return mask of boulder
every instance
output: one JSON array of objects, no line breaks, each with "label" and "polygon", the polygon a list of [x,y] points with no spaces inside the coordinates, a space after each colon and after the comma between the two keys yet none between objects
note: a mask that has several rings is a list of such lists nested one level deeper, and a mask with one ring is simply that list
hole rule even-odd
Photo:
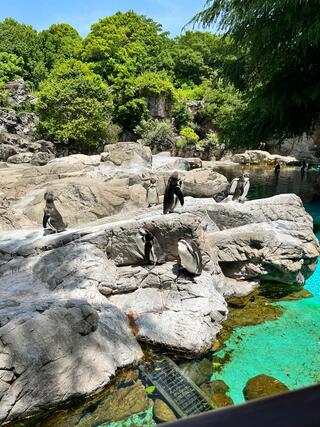
[{"label": "boulder", "polygon": [[23,79],[19,79],[14,81],[9,82],[4,85],[4,89],[9,90],[9,95],[8,100],[9,104],[16,108],[18,107],[20,108],[26,105],[27,101],[31,104],[35,104],[37,97],[31,94],[30,94],[26,87],[26,85]]},{"label": "boulder", "polygon": [[190,196],[198,198],[211,197],[224,190],[225,190],[228,185],[227,179],[222,175],[218,173],[211,170],[201,169],[195,169],[183,175],[183,192],[185,196]]},{"label": "boulder", "polygon": [[135,168],[144,167],[151,167],[152,157],[150,148],[141,144],[133,142],[118,142],[120,143],[106,145],[104,148],[104,152],[101,158],[104,162],[108,161],[117,166],[121,166],[123,168],[131,167]]},{"label": "boulder", "polygon": [[180,370],[197,385],[200,386],[201,384],[201,390],[207,381],[209,381],[213,373],[213,369],[212,362],[207,358],[203,358],[202,360],[198,361],[187,362],[179,365]]},{"label": "boulder", "polygon": [[216,380],[209,383],[201,385],[201,389],[209,399],[212,403],[213,407],[217,409],[220,408],[234,405],[233,400],[226,394],[229,390],[228,385],[224,381],[220,380]]},{"label": "boulder", "polygon": [[22,152],[17,154],[16,154],[9,157],[7,160],[8,163],[13,163],[17,164],[24,163],[30,163],[30,162],[33,157],[33,153],[31,152]]},{"label": "boulder", "polygon": [[91,244],[69,244],[22,259],[18,256],[10,261],[2,256],[0,261],[1,275],[0,292],[1,296],[0,315],[0,343],[2,359],[1,372],[10,372],[12,376],[3,383],[0,405],[0,420],[9,420],[28,416],[47,406],[53,406],[67,399],[77,396],[87,396],[103,388],[108,382],[118,367],[123,367],[136,362],[142,357],[142,352],[132,333],[126,316],[107,300],[98,290],[99,284],[112,280],[112,264],[107,259],[104,253]]},{"label": "boulder", "polygon": [[224,283],[223,294],[229,305],[237,307],[244,307],[255,294],[259,286],[259,281],[251,281],[237,280],[230,278],[226,277]]},{"label": "boulder", "polygon": [[300,162],[294,157],[287,156],[283,156],[276,154],[270,154],[269,152],[261,150],[246,150],[244,153],[234,154],[231,159],[234,163],[247,164],[266,164],[273,165],[277,162],[284,165],[296,165]]},{"label": "boulder", "polygon": [[267,375],[262,374],[254,377],[248,380],[243,391],[244,396],[246,400],[251,400],[253,399],[266,397],[285,392],[289,390],[287,386],[275,378]]},{"label": "boulder", "polygon": [[32,165],[41,166],[45,165],[46,164],[55,157],[54,156],[54,155],[48,152],[36,152],[38,153],[34,153],[32,157],[30,162]]},{"label": "boulder", "polygon": [[10,157],[15,155],[17,152],[15,148],[11,145],[5,144],[0,144],[0,161],[7,161]]},{"label": "boulder", "polygon": [[163,422],[168,422],[176,420],[176,417],[174,413],[171,409],[164,401],[160,399],[156,399],[154,403],[153,412],[154,416],[160,423]]}]

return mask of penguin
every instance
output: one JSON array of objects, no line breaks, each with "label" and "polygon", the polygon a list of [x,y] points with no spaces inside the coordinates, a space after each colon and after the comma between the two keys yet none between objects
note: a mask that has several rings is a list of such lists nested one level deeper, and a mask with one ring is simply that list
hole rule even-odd
[{"label": "penguin", "polygon": [[302,286],[304,285],[305,281],[305,279],[302,273],[301,272],[301,271],[297,274],[296,279],[297,284],[301,285]]},{"label": "penguin", "polygon": [[189,244],[185,239],[179,239],[178,244],[178,252],[181,266],[191,274],[196,275],[200,275],[202,271],[202,257],[200,251],[196,245],[192,240]]},{"label": "penguin", "polygon": [[301,168],[300,170],[301,174],[301,178],[303,178],[304,175],[309,166],[309,165],[304,159],[301,164]]},{"label": "penguin", "polygon": [[51,230],[52,232],[57,233],[64,231],[67,227],[63,220],[61,215],[57,209],[54,202],[55,198],[52,192],[46,192],[44,195],[44,200],[46,201],[46,205],[44,209],[43,224],[43,228],[47,230]]},{"label": "penguin", "polygon": [[157,188],[156,183],[156,179],[152,178],[150,179],[150,183],[147,189],[146,198],[146,202],[148,203],[148,207],[159,204],[159,197]]},{"label": "penguin", "polygon": [[279,174],[281,169],[280,163],[277,163],[274,169],[275,174]]},{"label": "penguin", "polygon": [[144,228],[140,228],[137,237],[137,243],[138,249],[140,254],[147,264],[151,264],[156,265],[158,259],[156,255],[156,252],[155,247],[160,245],[159,244],[157,240],[153,234],[148,230]]},{"label": "penguin", "polygon": [[243,202],[245,199],[248,193],[250,186],[250,184],[249,175],[245,173],[243,175],[234,179],[231,183],[230,189],[229,191],[229,195],[233,195],[232,200],[235,201]]},{"label": "penguin", "polygon": [[181,186],[182,182],[179,178],[177,173],[176,172],[170,176],[168,182],[166,186],[163,203],[163,214],[172,213],[175,208],[178,201],[178,199],[182,207],[184,204],[184,198],[183,194],[181,190]]}]

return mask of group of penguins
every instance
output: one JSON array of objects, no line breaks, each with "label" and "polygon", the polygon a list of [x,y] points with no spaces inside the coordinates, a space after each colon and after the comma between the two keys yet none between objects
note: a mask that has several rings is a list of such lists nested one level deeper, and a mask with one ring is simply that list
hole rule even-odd
[{"label": "group of penguins", "polygon": [[[202,271],[202,257],[199,249],[193,240],[189,242],[181,237],[178,242],[178,247],[179,263],[180,268],[190,275],[200,275]],[[58,233],[64,231],[67,227],[60,213],[55,205],[55,198],[53,192],[46,192],[44,196],[45,204],[43,219],[43,226],[45,234]],[[183,207],[184,203],[184,197],[182,189],[182,181],[176,171],[169,178],[165,190],[163,202],[163,214],[173,213],[178,201]],[[156,265],[158,260],[156,254],[156,247],[161,246],[152,232],[145,228],[141,228],[137,236],[137,244],[140,255],[146,264],[151,264]],[[233,180],[228,191],[227,197],[232,196],[232,200],[243,202],[250,188],[249,178],[247,174],[243,174]],[[146,200],[149,207],[159,204],[159,196],[155,178],[151,178],[147,189]]]}]

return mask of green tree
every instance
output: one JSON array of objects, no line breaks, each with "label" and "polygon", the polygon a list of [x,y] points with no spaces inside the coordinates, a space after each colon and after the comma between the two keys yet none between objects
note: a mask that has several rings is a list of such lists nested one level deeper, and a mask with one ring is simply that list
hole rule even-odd
[{"label": "green tree", "polygon": [[112,82],[116,77],[127,78],[132,76],[136,76],[149,70],[155,71],[166,67],[166,63],[170,62],[170,58],[165,53],[166,48],[172,43],[162,29],[161,25],[145,17],[130,11],[126,13],[119,12],[112,16],[102,19],[97,23],[92,25],[91,32],[84,40],[83,45],[83,60],[95,63],[95,71],[104,77],[107,81]]},{"label": "green tree", "polygon": [[44,57],[45,64],[48,70],[51,70],[54,65],[59,62],[62,62],[67,59],[79,57],[81,48],[81,38],[77,31],[71,26],[67,24],[52,24],[50,28],[39,33],[39,41]]},{"label": "green tree", "polygon": [[96,75],[90,68],[89,65],[78,60],[70,59],[54,67],[47,79],[41,84],[37,109],[40,116],[40,131],[44,137],[53,139],[57,142],[62,142],[77,146],[86,151],[98,146],[106,142],[110,133],[110,128],[111,124],[110,113],[112,104],[110,91],[100,76]]},{"label": "green tree", "polygon": [[27,26],[16,21],[10,18],[8,18],[0,23],[0,52],[5,52],[13,54],[24,60],[23,77],[27,80],[32,82],[37,85],[44,77],[46,73],[46,70],[44,65],[43,56],[40,46],[37,32],[31,26]]},{"label": "green tree", "polygon": [[23,75],[23,70],[24,62],[22,58],[16,55],[5,52],[0,52],[0,82],[6,82],[17,79],[21,78]]},{"label": "green tree", "polygon": [[242,80],[247,80],[247,91],[248,105],[238,118],[237,129],[234,138],[244,144],[255,144],[271,136],[282,138],[286,136],[298,135],[307,130],[318,120],[320,111],[320,10],[318,0],[252,0],[245,5],[237,0],[207,0],[206,9],[195,17],[195,21],[207,25],[218,23],[220,30],[232,37],[242,53],[242,70],[244,74]]}]

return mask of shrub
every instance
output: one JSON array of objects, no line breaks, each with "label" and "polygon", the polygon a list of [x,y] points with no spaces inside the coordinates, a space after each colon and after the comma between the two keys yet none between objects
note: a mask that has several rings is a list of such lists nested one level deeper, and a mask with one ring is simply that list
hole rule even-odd
[{"label": "shrub", "polygon": [[210,131],[206,136],[205,138],[199,141],[198,145],[203,147],[212,146],[218,146],[220,145],[220,141],[218,133],[213,131]]},{"label": "shrub", "polygon": [[173,146],[176,136],[175,130],[173,125],[170,121],[162,120],[147,120],[149,121],[144,121],[138,126],[134,130],[136,134],[142,138],[144,144],[156,149],[160,150],[169,149]]},{"label": "shrub", "polygon": [[194,130],[190,127],[185,127],[187,128],[183,128],[180,132],[180,136],[182,136],[186,138],[189,143],[189,141],[195,143],[196,143],[199,141],[199,137]]}]

